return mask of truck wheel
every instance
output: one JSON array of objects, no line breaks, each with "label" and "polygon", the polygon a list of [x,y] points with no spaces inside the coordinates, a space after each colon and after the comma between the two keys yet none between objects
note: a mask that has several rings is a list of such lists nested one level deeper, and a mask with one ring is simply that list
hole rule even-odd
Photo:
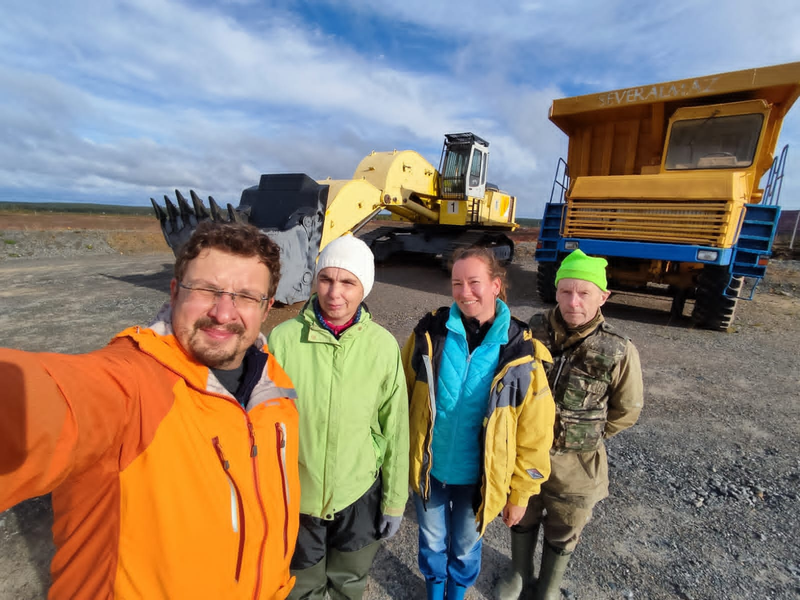
[{"label": "truck wheel", "polygon": [[540,299],[547,304],[554,304],[556,301],[556,292],[555,281],[556,275],[559,265],[557,262],[545,262],[538,263],[537,272],[537,289]]},{"label": "truck wheel", "polygon": [[743,285],[743,277],[731,277],[726,267],[706,265],[698,277],[695,306],[691,317],[696,325],[702,328],[716,330],[727,330],[733,323],[737,297]]}]

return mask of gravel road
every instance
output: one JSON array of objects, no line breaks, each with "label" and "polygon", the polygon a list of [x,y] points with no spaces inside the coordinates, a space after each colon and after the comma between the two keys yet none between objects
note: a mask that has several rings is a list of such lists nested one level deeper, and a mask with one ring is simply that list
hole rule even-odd
[{"label": "gravel road", "polygon": [[[604,599],[800,599],[800,459],[797,448],[800,437],[800,374],[797,347],[800,340],[799,263],[773,262],[769,277],[752,302],[739,302],[735,332],[717,333],[693,329],[687,318],[669,320],[669,301],[624,294],[615,294],[603,310],[609,319],[631,337],[641,352],[645,381],[645,408],[639,424],[608,443],[612,495],[600,505],[576,552],[565,580],[565,597],[575,600]],[[118,330],[135,323],[146,324],[166,298],[173,257],[168,253],[120,254],[101,232],[23,233],[0,230],[5,252],[0,252],[0,341],[2,345],[36,351],[84,352],[104,345]],[[28,501],[0,515],[0,599],[23,600],[45,597],[51,548],[49,502],[45,498]],[[403,342],[423,312],[448,303],[450,283],[437,267],[421,264],[380,266],[368,304],[375,317]],[[416,566],[416,525],[411,504],[399,534],[380,550],[365,598],[398,600],[424,597],[424,585]],[[524,319],[545,308],[535,295],[535,268],[530,244],[522,244],[511,272],[510,304],[515,315]],[[491,598],[493,585],[511,555],[506,528],[497,520],[490,525],[485,538],[482,575],[467,598]],[[271,323],[291,315],[296,307],[275,311]]]}]

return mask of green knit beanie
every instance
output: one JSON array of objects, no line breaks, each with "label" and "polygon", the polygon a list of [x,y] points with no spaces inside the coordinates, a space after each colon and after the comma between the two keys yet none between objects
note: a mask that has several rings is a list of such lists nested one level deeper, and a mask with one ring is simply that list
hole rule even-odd
[{"label": "green knit beanie", "polygon": [[607,262],[604,258],[596,257],[591,257],[587,255],[579,249],[577,249],[567,256],[562,262],[556,274],[555,282],[556,286],[561,279],[576,279],[588,281],[597,285],[603,292],[607,291],[607,285],[606,270]]}]

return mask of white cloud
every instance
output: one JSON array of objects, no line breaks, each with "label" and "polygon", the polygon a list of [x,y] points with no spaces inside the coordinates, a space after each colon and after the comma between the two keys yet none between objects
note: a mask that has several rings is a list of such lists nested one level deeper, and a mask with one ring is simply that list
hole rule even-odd
[{"label": "white cloud", "polygon": [[[800,42],[795,40],[800,18],[789,0],[759,6],[736,0],[722,10],[706,3],[680,1],[654,8],[650,2],[501,2],[492,8],[474,0],[434,3],[411,0],[401,3],[328,1],[328,6],[357,9],[366,21],[404,26],[433,42],[428,62],[404,60],[403,47],[360,50],[360,39],[348,39],[295,11],[293,2],[236,0],[200,6],[188,1],[148,0],[35,2],[11,0],[0,23],[0,46],[5,66],[0,69],[0,122],[5,142],[0,148],[0,189],[41,189],[51,196],[81,193],[143,203],[177,187],[235,203],[242,188],[255,184],[259,173],[302,171],[316,178],[349,178],[361,158],[371,150],[416,149],[436,164],[443,133],[470,130],[491,141],[490,179],[520,198],[520,215],[537,216],[550,191],[557,158],[566,154],[566,138],[547,119],[549,104],[557,97],[800,59]],[[785,122],[783,141],[800,142],[800,118],[793,114]],[[800,168],[793,184],[787,168],[786,201],[800,204]],[[800,167],[800,149],[790,156],[790,166]],[[382,38],[381,31],[363,33]]]}]

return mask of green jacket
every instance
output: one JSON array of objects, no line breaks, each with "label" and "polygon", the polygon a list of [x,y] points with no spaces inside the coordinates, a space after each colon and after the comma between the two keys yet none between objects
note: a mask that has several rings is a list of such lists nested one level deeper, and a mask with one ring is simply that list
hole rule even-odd
[{"label": "green jacket", "polygon": [[381,511],[386,515],[402,516],[408,496],[408,399],[398,343],[391,333],[374,322],[363,304],[360,321],[345,331],[338,340],[319,324],[314,313],[312,297],[298,316],[277,326],[269,335],[268,348],[295,384],[300,422],[300,442],[299,459],[301,488],[300,513],[331,520],[335,513],[349,506],[366,493],[380,473],[383,485]]},{"label": "green jacket", "polygon": [[[502,510],[508,502],[524,508],[531,496],[537,494],[550,473],[549,451],[552,445],[555,408],[542,363],[551,361],[550,354],[542,344],[532,338],[531,330],[522,322],[512,317],[509,328],[509,342],[501,347],[498,366],[492,381],[486,408],[481,439],[483,462],[480,505],[475,514],[481,536],[487,526]],[[439,365],[447,332],[446,325],[450,309],[444,308],[429,314],[419,322],[403,349],[403,358],[409,392],[411,441],[410,486],[426,502],[429,498],[430,473],[432,468],[431,442],[435,417],[435,396]]]}]

